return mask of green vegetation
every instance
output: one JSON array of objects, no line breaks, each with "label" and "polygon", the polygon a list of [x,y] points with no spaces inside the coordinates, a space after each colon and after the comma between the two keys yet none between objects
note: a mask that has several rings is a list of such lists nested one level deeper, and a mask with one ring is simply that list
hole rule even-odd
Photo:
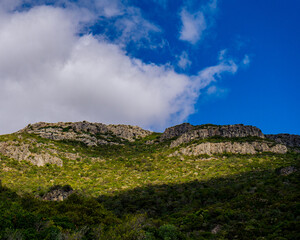
[{"label": "green vegetation", "polygon": [[[168,141],[162,143],[158,141],[160,134],[156,133],[134,142],[122,141],[122,145],[104,145],[96,147],[88,147],[76,141],[54,141],[41,138],[33,134],[21,134],[0,136],[0,141],[10,141],[17,145],[23,143],[30,144],[32,152],[46,151],[63,159],[63,167],[48,164],[42,167],[37,167],[26,161],[20,162],[0,154],[0,178],[3,182],[0,186],[0,239],[143,239],[150,240],[160,239],[164,240],[187,239],[292,239],[300,239],[299,229],[300,215],[299,171],[286,176],[278,174],[277,169],[293,165],[300,170],[300,154],[289,152],[283,155],[267,153],[254,155],[239,155],[227,154],[211,156],[190,156],[168,157],[176,149],[170,149]],[[60,202],[43,201],[38,197],[49,191],[57,189],[68,190],[73,188],[75,192],[67,200]],[[248,141],[256,139],[230,139],[234,141]],[[224,141],[224,139],[213,138],[205,141]],[[147,144],[150,140],[155,144]]]}]

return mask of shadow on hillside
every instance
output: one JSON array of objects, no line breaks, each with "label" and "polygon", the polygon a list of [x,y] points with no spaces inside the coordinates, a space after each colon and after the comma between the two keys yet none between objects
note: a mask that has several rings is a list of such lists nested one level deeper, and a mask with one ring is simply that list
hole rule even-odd
[{"label": "shadow on hillside", "polygon": [[[62,229],[69,234],[80,233],[79,229],[86,229],[85,238],[75,238],[79,239],[145,239],[137,237],[143,231],[158,237],[146,239],[172,239],[176,240],[185,239],[296,239],[300,237],[298,232],[299,226],[299,170],[287,176],[278,175],[274,170],[256,172],[249,172],[224,178],[217,178],[206,181],[196,181],[185,183],[157,185],[149,185],[118,193],[113,196],[99,196],[96,200],[82,194],[72,194],[65,201],[59,202],[41,201],[31,196],[20,197],[15,193],[0,185],[0,214],[2,210],[7,214],[0,217],[0,239],[7,229],[18,229],[29,239],[59,239],[57,238],[45,238],[51,234],[56,237],[61,233]],[[51,220],[46,223],[50,226],[43,231],[33,228],[39,224],[45,222]],[[172,238],[159,237],[162,230],[174,235]],[[101,236],[96,238],[96,230],[100,232]],[[36,238],[32,238],[30,234],[35,234]],[[107,210],[111,210],[114,214]],[[108,238],[108,234],[112,235]]]},{"label": "shadow on hillside", "polygon": [[149,185],[122,192],[112,196],[101,195],[96,199],[108,209],[112,211],[119,216],[130,213],[147,213],[148,216],[154,218],[166,218],[174,214],[194,212],[200,209],[212,206],[218,207],[231,206],[229,207],[247,211],[256,211],[263,208],[267,208],[273,204],[291,200],[299,194],[296,190],[299,185],[299,171],[289,176],[280,176],[273,170],[268,171],[252,172],[248,172],[223,178],[217,178],[206,181],[194,181],[186,183],[155,185]]}]

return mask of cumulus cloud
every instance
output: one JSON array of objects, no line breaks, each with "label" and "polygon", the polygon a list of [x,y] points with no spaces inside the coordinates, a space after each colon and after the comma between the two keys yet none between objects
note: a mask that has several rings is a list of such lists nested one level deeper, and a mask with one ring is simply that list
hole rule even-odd
[{"label": "cumulus cloud", "polygon": [[144,18],[141,13],[140,9],[129,5],[120,0],[78,0],[74,1],[70,0],[36,0],[38,1],[30,0],[3,0],[0,4],[0,10],[13,10],[15,9],[23,11],[21,5],[24,4],[34,7],[49,5],[50,4],[55,7],[59,8],[63,8],[65,12],[72,15],[77,24],[77,28],[78,32],[83,33],[92,29],[96,22],[102,31],[98,37],[109,39],[115,43],[125,48],[128,43],[133,42],[137,47],[152,48],[162,47],[165,45],[164,40],[157,44],[152,42],[152,36],[161,34],[161,29],[157,26]]},{"label": "cumulus cloud", "polygon": [[17,7],[15,6],[18,6],[21,2],[21,0],[1,0],[0,3],[0,14],[3,11],[11,11]]},{"label": "cumulus cloud", "polygon": [[192,44],[195,44],[203,38],[204,31],[208,29],[212,24],[213,22],[212,17],[215,12],[217,8],[217,0],[213,0],[211,1],[210,1],[205,5],[198,11],[194,12],[192,11],[188,11],[187,8],[183,8],[180,14],[182,25],[180,30],[180,34],[179,39],[185,41],[186,41]]},{"label": "cumulus cloud", "polygon": [[233,61],[223,59],[216,65],[204,69],[194,76],[190,76],[176,73],[173,68],[168,65],[147,64],[138,59],[129,57],[123,49],[118,45],[88,34],[82,35],[77,35],[80,18],[66,9],[48,6],[38,6],[26,11],[1,14],[0,23],[0,133],[7,133],[18,130],[27,124],[39,121],[55,122],[60,121],[75,121],[86,120],[94,122],[132,124],[157,130],[161,130],[168,125],[183,122],[194,110],[194,105],[199,95],[199,91],[218,79],[223,72],[236,73],[237,67]]}]

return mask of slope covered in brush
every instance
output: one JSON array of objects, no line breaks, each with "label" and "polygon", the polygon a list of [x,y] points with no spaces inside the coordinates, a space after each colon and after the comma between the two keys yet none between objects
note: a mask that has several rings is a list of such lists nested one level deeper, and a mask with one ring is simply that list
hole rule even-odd
[{"label": "slope covered in brush", "polygon": [[239,125],[218,126],[214,125],[193,126],[185,124],[166,129],[165,133],[155,133],[136,127],[121,125],[107,125],[95,123],[80,122],[51,124],[45,123],[33,124],[14,134],[0,136],[0,177],[2,181],[0,211],[0,239],[18,238],[23,239],[221,239],[297,239],[299,223],[299,167],[300,156],[296,149],[268,139],[255,127]]}]

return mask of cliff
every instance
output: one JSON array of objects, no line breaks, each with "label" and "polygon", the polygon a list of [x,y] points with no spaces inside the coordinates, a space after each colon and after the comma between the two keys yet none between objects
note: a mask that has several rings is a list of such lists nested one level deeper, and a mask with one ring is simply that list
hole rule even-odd
[{"label": "cliff", "polygon": [[[169,157],[180,155],[194,156],[204,154],[210,155],[215,154],[229,153],[238,154],[255,154],[265,152],[269,152],[283,154],[287,152],[289,147],[299,146],[300,136],[284,134],[274,135],[264,135],[259,128],[252,126],[246,126],[241,124],[220,126],[210,124],[194,126],[188,123],[184,123],[173,127],[168,128],[161,134],[145,130],[137,126],[123,125],[107,125],[100,123],[92,123],[84,121],[82,122],[70,122],[48,123],[42,122],[31,124],[14,134],[0,138],[0,154],[20,161],[24,160],[29,161],[35,165],[40,166],[48,164],[55,164],[59,166],[63,165],[64,161],[87,158],[96,161],[102,161],[98,155],[93,153],[93,146],[104,154],[110,154],[109,151],[123,151],[132,152],[133,156],[140,149],[151,149],[162,153],[169,152]],[[79,151],[71,146],[82,146]],[[85,152],[92,152],[91,156],[87,156]]]},{"label": "cliff", "polygon": [[220,126],[207,124],[208,125],[204,125],[194,126],[184,123],[186,124],[179,125],[169,128],[165,130],[161,137],[162,140],[169,139],[173,139],[171,138],[177,137],[178,138],[172,141],[170,147],[174,147],[178,146],[183,143],[187,143],[192,141],[192,140],[209,138],[213,137],[234,138],[253,137],[264,138],[264,134],[256,127],[250,126],[246,126],[242,124]]},{"label": "cliff", "polygon": [[100,123],[92,123],[84,121],[82,122],[68,122],[50,123],[40,122],[35,124],[29,125],[25,128],[18,132],[24,132],[36,134],[43,138],[54,140],[69,140],[82,142],[88,146],[95,146],[105,144],[119,144],[125,141],[133,141],[136,139],[145,137],[153,133],[152,132],[141,128],[137,126],[123,125],[107,125]]},{"label": "cliff", "polygon": [[259,142],[256,141],[252,142],[241,142],[243,143],[235,142],[229,142],[213,143],[209,142],[197,144],[194,144],[190,146],[181,148],[169,156],[177,156],[181,155],[194,156],[205,154],[209,155],[226,153],[239,154],[255,154],[265,152],[269,152],[281,154],[285,154],[287,152],[287,148],[285,145],[279,144],[274,145],[266,142]]},{"label": "cliff", "polygon": [[300,147],[300,137],[299,135],[285,134],[269,134],[264,136],[267,138],[273,140],[278,143],[283,144],[290,147]]}]

